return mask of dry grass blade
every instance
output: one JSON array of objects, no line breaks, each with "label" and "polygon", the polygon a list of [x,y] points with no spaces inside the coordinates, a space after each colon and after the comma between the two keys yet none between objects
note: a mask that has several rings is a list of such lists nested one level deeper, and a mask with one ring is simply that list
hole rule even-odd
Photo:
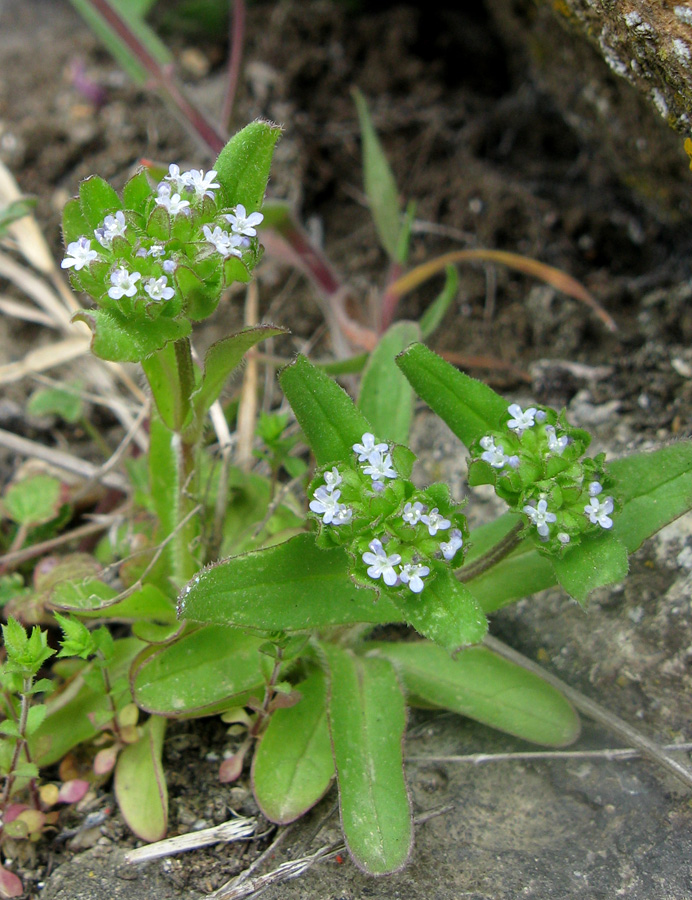
[{"label": "dry grass blade", "polygon": [[0,295],[0,311],[11,317],[47,327],[54,327],[54,323],[50,316],[8,296]]},{"label": "dry grass blade", "polygon": [[53,319],[55,327],[74,334],[74,326],[70,324],[71,314],[44,280],[17,262],[5,253],[0,252],[0,276],[10,281],[31,299]]},{"label": "dry grass blade", "polygon": [[235,841],[246,840],[254,836],[257,823],[255,818],[238,818],[226,822],[219,825],[166,839],[126,852],[123,858],[126,863],[140,863],[170,856],[222,842],[226,843]]},{"label": "dry grass blade", "polygon": [[[8,232],[15,241],[18,249],[33,267],[44,274],[51,275],[55,268],[55,263],[43,236],[33,216],[27,215],[13,222],[9,227]],[[22,195],[16,182],[6,166],[0,160],[0,206],[8,206],[12,203],[21,199]]]},{"label": "dry grass blade", "polygon": [[22,360],[0,366],[0,384],[6,384],[17,381],[27,376],[50,369],[71,361],[85,354],[89,350],[90,342],[86,336],[78,336],[64,339],[29,352]]},{"label": "dry grass blade", "polygon": [[388,293],[401,297],[436,274],[443,271],[447,265],[468,261],[482,261],[499,263],[515,270],[544,281],[563,293],[585,304],[593,311],[609,330],[613,332],[617,330],[617,324],[582,284],[561,270],[521,255],[505,251],[481,249],[465,249],[444,254],[415,268],[391,284],[388,289]]}]

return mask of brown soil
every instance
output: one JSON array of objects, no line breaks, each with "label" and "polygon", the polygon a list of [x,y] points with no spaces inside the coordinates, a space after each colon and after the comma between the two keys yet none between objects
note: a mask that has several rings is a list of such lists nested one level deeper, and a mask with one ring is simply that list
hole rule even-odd
[{"label": "brown soil", "polygon": [[[386,260],[364,207],[357,120],[349,89],[357,85],[365,94],[403,195],[417,203],[411,263],[463,246],[491,247],[533,256],[584,281],[620,326],[614,336],[584,307],[518,274],[464,267],[455,308],[432,343],[436,349],[497,360],[476,372],[504,390],[569,409],[576,423],[595,429],[597,445],[616,453],[690,434],[692,387],[688,212],[655,219],[610,170],[594,145],[585,145],[553,101],[516,68],[482,4],[431,4],[425,15],[414,5],[364,4],[361,12],[335,2],[259,3],[250,10],[244,72],[235,117],[237,127],[260,115],[285,125],[270,189],[272,196],[289,198],[358,297],[367,321],[368,298],[384,281]],[[269,889],[266,897],[487,898],[656,897],[677,900],[690,896],[690,806],[674,787],[643,763],[500,763],[477,768],[439,764],[408,767],[416,812],[450,803],[453,810],[421,827],[411,867],[385,882],[368,880],[347,863],[322,865],[298,882]],[[132,87],[64,1],[32,0],[19,4],[0,1],[0,153],[25,191],[38,197],[37,216],[58,256],[60,208],[82,178],[96,172],[120,186],[140,157],[208,165],[210,161],[154,95]],[[640,553],[626,586],[598,593],[587,615],[556,590],[497,616],[498,633],[661,741],[684,739],[690,716],[689,527],[682,521]],[[97,844],[85,855],[65,844],[41,845],[21,865],[32,893],[56,900],[101,897],[192,897],[214,890],[249,864],[267,846],[266,841],[200,851],[128,874],[117,863],[113,851],[134,843],[116,815],[91,836]],[[171,834],[221,822],[233,811],[255,813],[247,780],[232,788],[217,784],[217,758],[230,746],[222,724],[206,721],[175,726],[165,746],[171,798]],[[262,307],[294,333],[287,354],[313,335],[323,320],[309,285],[269,259],[259,277]],[[457,718],[419,714],[413,717],[408,752],[422,755],[518,749],[519,743]],[[212,36],[185,37],[178,31],[166,37],[188,66],[181,71],[191,95],[213,115],[223,96],[225,47]],[[424,474],[445,475],[463,493],[460,447],[424,413],[416,424]],[[268,866],[310,851],[338,832],[335,815],[314,835],[336,799],[331,794]],[[9,390],[0,426],[52,443],[57,437],[21,415],[26,385]],[[35,326],[1,321],[0,357],[17,360],[43,336]],[[103,105],[94,107],[74,83],[75,65],[106,94]],[[435,294],[433,288],[405,300],[400,315],[415,318]],[[581,747],[608,746],[607,736],[587,725]],[[240,320],[242,311],[230,309],[223,323]]]}]

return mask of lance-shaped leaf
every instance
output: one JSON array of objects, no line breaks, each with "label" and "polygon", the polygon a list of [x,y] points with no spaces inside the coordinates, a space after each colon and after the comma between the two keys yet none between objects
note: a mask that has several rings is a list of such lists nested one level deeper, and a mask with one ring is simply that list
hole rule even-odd
[{"label": "lance-shaped leaf", "polygon": [[374,590],[356,588],[349,576],[350,560],[343,548],[321,550],[315,544],[314,534],[299,534],[282,544],[234,557],[201,571],[184,589],[179,600],[178,613],[180,617],[196,621],[238,626],[263,631],[297,631],[360,622],[379,624],[401,620],[401,615],[388,599],[382,596],[378,599]]},{"label": "lance-shaped leaf", "polygon": [[415,344],[398,356],[397,363],[416,392],[443,420],[468,448],[490,431],[494,431],[507,415],[507,401],[485,384],[466,375],[421,344]]},{"label": "lance-shaped leaf", "polygon": [[[122,202],[113,188],[102,178],[94,175],[88,178],[80,184],[79,197],[82,213],[87,223],[92,230],[101,225],[106,215],[122,209]],[[90,233],[86,236],[91,237]]]},{"label": "lance-shaped leaf", "polygon": [[395,665],[408,694],[409,703],[448,709],[525,740],[549,746],[562,747],[572,743],[580,734],[579,719],[569,702],[553,687],[536,675],[483,647],[468,648],[453,658],[442,649],[428,642],[402,643],[374,642],[366,646]]},{"label": "lance-shaped leaf", "polygon": [[223,206],[234,207],[241,203],[248,213],[258,210],[262,203],[268,178],[275,145],[281,135],[281,128],[276,125],[258,120],[245,127],[232,138],[222,150],[214,165],[221,188],[220,193]]},{"label": "lance-shaped leaf", "polygon": [[259,325],[239,332],[215,343],[209,348],[205,356],[202,380],[191,398],[193,419],[189,429],[196,435],[201,433],[205,415],[220,393],[229,375],[239,365],[247,351],[264,339],[286,333],[286,329],[269,325]]},{"label": "lance-shaped leaf", "polygon": [[426,340],[437,330],[456,295],[458,288],[459,277],[456,267],[450,265],[446,267],[445,283],[442,290],[438,296],[428,307],[420,319],[419,323],[422,336]]},{"label": "lance-shaped leaf", "polygon": [[62,221],[63,239],[65,246],[72,242],[77,241],[80,236],[90,237],[93,231],[90,227],[83,214],[80,202],[78,198],[72,198],[64,205]]},{"label": "lance-shaped leaf", "polygon": [[386,593],[398,608],[403,618],[421,634],[452,653],[463,647],[482,641],[487,631],[487,621],[479,602],[467,586],[457,581],[453,574],[445,564],[432,562],[437,575],[426,582],[422,594],[416,595],[407,591],[404,595],[393,591]]},{"label": "lance-shaped leaf", "polygon": [[395,324],[381,337],[366,366],[361,383],[358,407],[371,424],[378,437],[401,444],[407,444],[413,411],[413,393],[411,387],[395,362],[395,357],[411,343],[420,339],[420,327],[414,322],[401,321]]},{"label": "lance-shaped leaf", "polygon": [[353,444],[361,442],[364,433],[372,431],[372,426],[366,418],[356,407],[346,392],[320,369],[313,365],[303,356],[298,356],[295,361],[283,369],[279,376],[280,384],[313,451],[319,466],[353,459]]},{"label": "lance-shaped leaf", "polygon": [[126,747],[119,755],[115,770],[114,789],[119,808],[128,826],[139,839],[151,842],[163,839],[166,835],[168,815],[168,799],[166,782],[161,760],[166,720],[158,716],[151,716],[143,727],[140,739]]},{"label": "lance-shaped leaf", "polygon": [[94,309],[74,314],[73,320],[85,321],[93,333],[91,348],[94,353],[102,359],[118,362],[141,362],[144,358],[161,349],[169,342],[188,336],[191,330],[190,323],[185,319],[169,319],[161,316],[153,320],[126,318],[111,311]]},{"label": "lance-shaped leaf", "polygon": [[338,780],[341,820],[347,846],[356,863],[368,873],[378,875],[397,871],[407,863],[412,844],[412,823],[403,769],[402,744],[406,721],[405,703],[393,666],[384,659],[366,659],[332,645],[322,645],[330,674],[329,721]]},{"label": "lance-shaped leaf", "polygon": [[131,675],[131,688],[137,704],[144,710],[169,717],[208,715],[233,705],[244,705],[243,701],[252,691],[259,697],[265,683],[258,650],[263,640],[238,630],[216,626],[209,626],[187,634],[176,641],[150,652],[145,651],[133,665]]},{"label": "lance-shaped leaf", "polygon": [[175,344],[171,342],[157,352],[141,360],[141,364],[146,377],[159,413],[163,421],[170,430],[179,432],[182,427],[187,410],[187,405],[182,394]]},{"label": "lance-shaped leaf", "polygon": [[[632,553],[646,540],[667,524],[692,508],[692,441],[683,441],[651,452],[639,453],[608,463],[607,469],[614,482],[611,491],[623,504],[613,515],[613,528],[609,535]],[[526,540],[511,554],[468,584],[486,612],[491,612],[515,600],[556,584],[558,579],[551,559],[539,553],[532,541]],[[476,552],[477,545],[487,548],[493,537],[502,538],[517,519],[513,516],[506,516],[491,525],[475,530],[469,538],[474,547],[468,561]],[[561,579],[567,589],[573,588],[578,593],[578,586],[570,580],[570,570],[579,564],[577,547],[570,556],[565,556],[561,564]],[[625,576],[623,551],[616,547],[612,551],[612,560],[609,566],[614,581]],[[597,579],[600,564],[593,554],[592,543],[590,539],[585,542],[586,562]]]},{"label": "lance-shaped leaf", "polygon": [[353,94],[357,109],[361,133],[363,156],[364,182],[365,192],[381,245],[393,262],[404,262],[406,254],[406,247],[402,248],[404,253],[400,255],[400,233],[402,229],[400,207],[396,182],[373,125],[365,99],[360,91],[354,89]]},{"label": "lance-shaped leaf", "polygon": [[288,824],[302,815],[320,800],[328,788],[334,775],[334,764],[327,720],[327,690],[323,672],[317,671],[295,687],[302,697],[296,705],[275,710],[255,754],[252,769],[252,779],[255,796],[261,811],[269,820],[278,824]]}]

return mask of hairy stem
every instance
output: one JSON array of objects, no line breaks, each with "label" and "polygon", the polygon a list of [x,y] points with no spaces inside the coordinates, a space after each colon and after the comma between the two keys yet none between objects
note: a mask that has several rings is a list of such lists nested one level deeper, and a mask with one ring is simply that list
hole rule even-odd
[{"label": "hairy stem", "polygon": [[523,523],[519,522],[495,545],[478,559],[463,568],[456,576],[461,583],[468,583],[490,569],[513,551],[521,542],[520,536],[523,529]]},{"label": "hairy stem", "polygon": [[9,799],[16,778],[15,771],[18,765],[22,750],[26,747],[26,730],[30,705],[30,692],[32,684],[32,677],[24,677],[21,695],[21,703],[18,727],[18,737],[14,749],[11,761],[0,796],[0,810],[4,809]]}]

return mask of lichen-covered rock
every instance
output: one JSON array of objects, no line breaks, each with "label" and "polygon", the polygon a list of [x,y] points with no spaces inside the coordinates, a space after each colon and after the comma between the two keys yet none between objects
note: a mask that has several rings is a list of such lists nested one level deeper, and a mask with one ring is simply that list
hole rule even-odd
[{"label": "lichen-covered rock", "polygon": [[606,158],[607,164],[660,220],[674,220],[690,215],[690,178],[685,171],[686,160],[680,135],[692,133],[692,4],[643,0],[529,0],[517,3],[510,0],[487,0],[487,6],[511,51],[510,60],[516,75],[526,65],[539,88],[552,96],[570,126]]}]

